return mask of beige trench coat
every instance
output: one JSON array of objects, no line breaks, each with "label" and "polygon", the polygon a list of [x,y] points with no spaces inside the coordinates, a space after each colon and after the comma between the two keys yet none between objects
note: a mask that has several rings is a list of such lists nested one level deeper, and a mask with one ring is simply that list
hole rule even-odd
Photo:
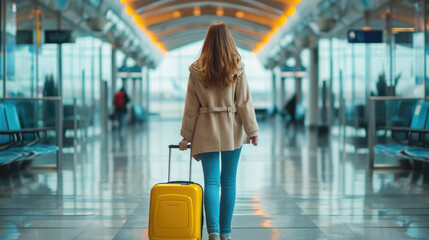
[{"label": "beige trench coat", "polygon": [[181,131],[181,136],[192,143],[192,155],[196,160],[200,160],[199,154],[208,152],[225,151],[234,150],[240,148],[243,143],[250,143],[250,137],[258,136],[258,125],[256,119],[253,103],[244,69],[244,64],[239,62],[239,71],[236,72],[233,77],[238,78],[237,82],[226,88],[205,88],[200,83],[201,79],[201,73],[195,61],[189,68],[190,74],[189,78]]}]

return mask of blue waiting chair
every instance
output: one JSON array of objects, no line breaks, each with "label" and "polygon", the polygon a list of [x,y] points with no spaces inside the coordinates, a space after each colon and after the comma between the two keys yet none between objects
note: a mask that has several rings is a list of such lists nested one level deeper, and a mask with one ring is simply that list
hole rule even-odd
[{"label": "blue waiting chair", "polygon": [[[416,145],[421,144],[420,133],[417,131],[424,130],[425,126],[428,117],[429,107],[429,103],[423,103],[417,105],[414,111],[411,124],[409,128],[399,127],[380,127],[386,131],[390,130],[394,139],[400,143],[394,144],[379,144],[374,147],[374,151],[390,155],[397,155],[403,157],[404,155],[404,151]],[[394,136],[404,136],[403,138],[399,138]]]},{"label": "blue waiting chair", "polygon": [[424,146],[418,146],[410,147],[404,150],[403,154],[409,158],[412,159],[416,160],[429,161],[429,115],[426,120],[425,127],[425,129],[417,129],[412,131],[412,133],[416,138],[418,137],[420,141]]},{"label": "blue waiting chair", "polygon": [[[37,143],[44,139],[41,138],[43,132],[46,139],[48,135],[47,131],[54,128],[42,128],[26,129],[22,129],[20,123],[17,110],[15,106],[11,104],[3,104],[2,107],[3,111],[0,114],[0,118],[5,118],[7,123],[7,131],[0,131],[0,134],[6,134],[9,138],[9,142],[13,146],[7,150],[19,153],[29,154],[29,156],[25,156],[17,160],[26,159],[33,159],[39,156],[51,153],[58,151],[58,146],[50,144],[39,144]],[[24,134],[33,134],[36,140],[26,141]]]},{"label": "blue waiting chair", "polygon": [[[9,164],[15,161],[29,156],[29,153],[25,152],[18,152],[8,149],[13,146],[14,146],[15,143],[13,137],[9,135],[1,134],[0,135],[0,166],[4,165]],[[4,115],[0,114],[0,131],[8,131],[8,128],[6,119]],[[4,110],[4,106],[0,104],[0,113],[5,111]]]}]

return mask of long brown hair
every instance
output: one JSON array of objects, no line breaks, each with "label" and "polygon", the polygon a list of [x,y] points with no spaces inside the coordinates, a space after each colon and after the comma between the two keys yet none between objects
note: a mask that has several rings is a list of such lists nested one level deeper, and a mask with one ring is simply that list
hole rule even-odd
[{"label": "long brown hair", "polygon": [[197,62],[203,74],[201,85],[205,87],[212,88],[222,88],[227,87],[237,80],[233,75],[238,69],[238,63],[241,58],[236,47],[234,40],[228,28],[225,23],[219,21],[211,24],[205,39],[200,56]]}]

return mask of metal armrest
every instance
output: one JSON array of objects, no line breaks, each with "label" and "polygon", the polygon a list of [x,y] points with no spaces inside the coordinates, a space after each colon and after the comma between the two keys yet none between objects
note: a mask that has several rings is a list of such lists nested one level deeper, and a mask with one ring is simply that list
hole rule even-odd
[{"label": "metal armrest", "polygon": [[429,133],[429,129],[411,129],[410,132],[419,133]]},{"label": "metal armrest", "polygon": [[403,127],[399,127],[385,126],[381,126],[377,128],[380,129],[395,131],[409,131],[418,130],[416,129],[409,128]]},{"label": "metal armrest", "polygon": [[16,130],[6,130],[0,131],[0,134],[7,134],[28,133],[36,133],[44,131],[42,132],[47,132],[49,130],[53,130],[56,128],[52,127],[47,127],[45,128],[32,128]]},{"label": "metal armrest", "polygon": [[[14,139],[13,142],[14,142],[13,145],[23,145],[24,143],[23,133],[26,133],[19,130],[10,130],[6,131],[0,131],[0,134],[5,134],[12,135]],[[34,132],[27,132],[30,133],[34,133],[36,139],[38,139],[38,134]]]},{"label": "metal armrest", "polygon": [[416,129],[400,127],[380,127],[380,129],[382,129],[394,131],[401,131],[413,133],[429,133],[429,129]]},{"label": "metal armrest", "polygon": [[17,142],[10,142],[10,143],[3,145],[0,146],[0,151],[3,150],[5,150],[16,146],[19,145]]},{"label": "metal armrest", "polygon": [[[406,127],[402,127],[386,126],[381,126],[377,128],[385,131],[385,135],[387,135],[387,132],[390,131],[392,139],[393,139],[397,142],[408,145],[412,144],[410,138],[410,134],[414,131],[419,129],[414,129]],[[400,134],[405,134],[405,136],[399,135]]]},{"label": "metal armrest", "polygon": [[40,132],[44,132],[45,134],[45,138],[48,138],[47,130],[53,130],[56,128],[52,127],[45,127],[43,128],[32,128],[16,130],[6,130],[0,131],[0,134],[9,134],[14,136],[15,140],[15,142],[21,142],[21,144],[24,144],[24,141],[23,134],[29,133],[34,134],[35,137],[37,141],[39,140],[40,136]]}]

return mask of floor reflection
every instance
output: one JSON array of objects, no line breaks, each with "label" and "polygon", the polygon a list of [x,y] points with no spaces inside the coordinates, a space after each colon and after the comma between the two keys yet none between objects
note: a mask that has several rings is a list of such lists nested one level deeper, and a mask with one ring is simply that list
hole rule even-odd
[{"label": "floor reflection", "polygon": [[[366,154],[347,147],[343,138],[339,136],[318,136],[316,132],[302,127],[286,126],[280,120],[268,120],[260,123],[261,140],[258,148],[245,145],[238,172],[236,213],[233,220],[233,239],[389,239],[425,239],[429,237],[429,197],[427,185],[422,184],[424,177],[414,172],[395,170],[368,172]],[[133,127],[121,133],[113,132],[97,137],[89,137],[79,142],[78,153],[74,156],[74,149],[65,149],[63,178],[59,189],[55,170],[34,169],[30,171],[0,176],[0,239],[147,239],[148,212],[150,188],[157,183],[166,181],[167,173],[168,144],[179,142],[180,120],[153,120]],[[172,165],[172,179],[186,179],[188,170],[188,152],[173,152]],[[196,162],[193,166],[193,180],[202,184],[203,180],[200,163]]]}]

